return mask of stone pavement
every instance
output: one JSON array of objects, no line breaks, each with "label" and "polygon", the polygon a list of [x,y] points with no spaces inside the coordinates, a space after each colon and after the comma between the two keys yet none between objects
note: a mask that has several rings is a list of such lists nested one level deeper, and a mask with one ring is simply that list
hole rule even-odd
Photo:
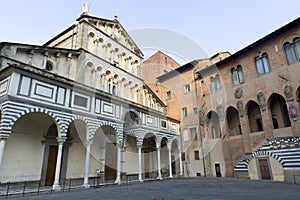
[{"label": "stone pavement", "polygon": [[27,195],[22,198],[17,198],[9,197],[9,199],[23,199],[21,200],[33,199],[37,200],[48,199],[62,200],[69,199],[75,200],[114,199],[126,199],[139,200],[143,199],[152,200],[167,200],[171,199],[178,200],[190,200],[194,199],[207,200],[238,200],[240,199],[245,200],[249,199],[253,200],[268,199],[276,200],[293,199],[299,199],[300,195],[300,185],[275,182],[271,181],[261,181],[221,178],[184,178],[180,179],[174,179],[131,184],[132,185],[126,185],[114,186],[76,190],[69,192],[55,192],[51,194],[31,195]]}]

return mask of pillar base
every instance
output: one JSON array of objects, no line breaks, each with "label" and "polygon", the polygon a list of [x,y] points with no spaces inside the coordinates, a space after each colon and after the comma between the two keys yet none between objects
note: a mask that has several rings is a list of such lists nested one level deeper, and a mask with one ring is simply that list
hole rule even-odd
[{"label": "pillar base", "polygon": [[115,184],[121,185],[121,180],[115,180]]},{"label": "pillar base", "polygon": [[157,177],[157,180],[163,180],[163,178],[161,177]]},{"label": "pillar base", "polygon": [[140,178],[139,182],[143,182],[142,178],[141,180]]},{"label": "pillar base", "polygon": [[83,184],[83,187],[87,189],[90,188],[90,184]]},{"label": "pillar base", "polygon": [[56,191],[60,191],[61,190],[61,186],[58,184],[54,184],[52,187],[52,189]]}]

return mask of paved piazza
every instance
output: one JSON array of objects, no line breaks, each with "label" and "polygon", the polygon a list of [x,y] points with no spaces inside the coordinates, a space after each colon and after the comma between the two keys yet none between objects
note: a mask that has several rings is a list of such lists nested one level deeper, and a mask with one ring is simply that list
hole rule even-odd
[{"label": "paved piazza", "polygon": [[142,199],[157,200],[166,200],[170,199],[187,200],[195,199],[208,200],[228,200],[239,199],[248,200],[270,199],[274,200],[276,199],[280,200],[289,199],[299,199],[300,193],[300,185],[283,183],[268,181],[239,180],[223,178],[185,178],[183,179],[177,179],[147,182],[128,185],[114,186],[105,187],[93,189],[79,190],[68,192],[56,192],[52,194],[34,195],[28,195],[22,198],[14,198],[10,197],[9,199],[36,199],[40,200],[45,199],[70,199],[74,200],[91,199],[134,199],[138,200]]}]

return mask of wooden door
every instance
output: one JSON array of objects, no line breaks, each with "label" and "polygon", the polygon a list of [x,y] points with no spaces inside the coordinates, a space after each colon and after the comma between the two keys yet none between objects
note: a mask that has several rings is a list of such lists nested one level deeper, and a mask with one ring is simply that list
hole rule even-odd
[{"label": "wooden door", "polygon": [[48,162],[47,167],[46,178],[45,185],[48,186],[52,186],[54,182],[56,166],[57,156],[58,150],[58,146],[54,146],[53,145],[49,146]]},{"label": "wooden door", "polygon": [[269,169],[268,159],[259,159],[259,165],[261,177],[262,180],[270,180],[271,178],[270,172]]},{"label": "wooden door", "polygon": [[117,170],[117,149],[116,145],[111,143],[107,143],[106,145],[105,160],[105,180],[116,180]]}]

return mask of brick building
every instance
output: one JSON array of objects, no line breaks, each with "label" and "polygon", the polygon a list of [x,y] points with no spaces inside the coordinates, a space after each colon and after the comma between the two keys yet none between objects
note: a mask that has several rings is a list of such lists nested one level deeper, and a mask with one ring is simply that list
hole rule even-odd
[{"label": "brick building", "polygon": [[205,138],[216,138],[222,145],[224,160],[216,161],[210,170],[215,171],[221,170],[227,177],[249,177],[253,179],[269,179],[292,182],[294,177],[300,175],[300,148],[299,144],[300,128],[299,116],[300,60],[300,17],[228,57],[206,68],[196,70],[200,87],[203,92],[203,107],[199,113],[201,128],[205,134]]},{"label": "brick building", "polygon": [[[210,58],[205,58],[189,62],[181,66],[173,61],[169,56],[161,52],[157,52],[143,63],[142,68],[145,81],[157,95],[167,105],[166,112],[166,116],[180,120],[180,127],[182,139],[183,158],[184,168],[184,176],[190,176],[213,175],[213,172],[203,169],[203,159],[202,145],[205,144],[205,148],[209,149],[212,146],[214,146],[209,153],[214,155],[213,158],[218,158],[222,157],[222,147],[219,145],[211,145],[212,140],[208,139],[203,142],[200,136],[198,113],[199,108],[202,106],[202,92],[195,81],[195,70],[199,69],[203,69],[215,62],[217,62],[229,56],[229,52],[224,52],[218,53]],[[208,169],[212,164],[212,160],[205,161]],[[152,77],[151,83],[149,78],[145,77]],[[206,158],[209,158],[205,155]]]}]

